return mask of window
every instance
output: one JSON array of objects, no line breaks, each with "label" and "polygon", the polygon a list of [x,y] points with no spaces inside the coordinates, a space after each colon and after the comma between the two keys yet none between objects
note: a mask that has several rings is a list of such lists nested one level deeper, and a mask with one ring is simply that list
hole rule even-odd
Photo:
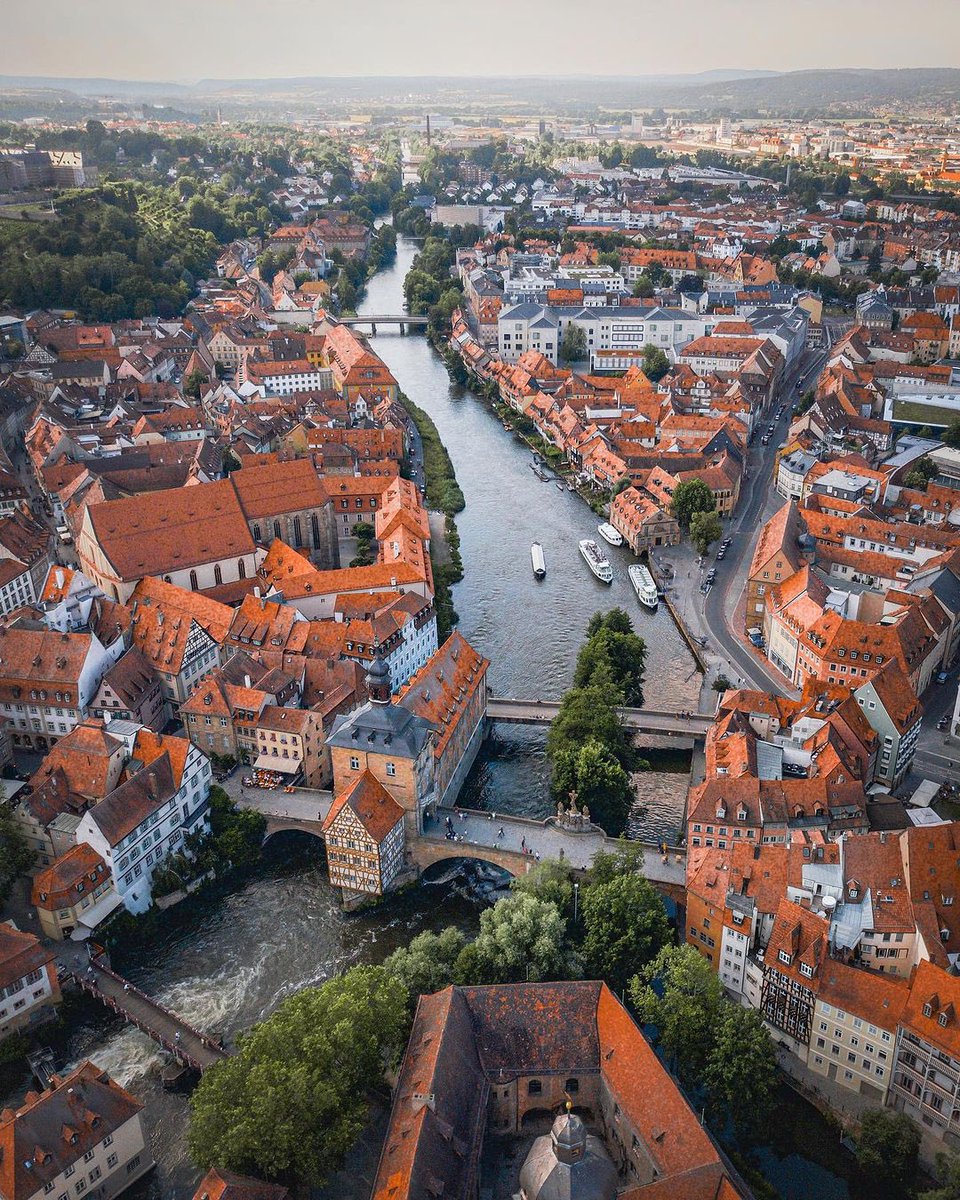
[{"label": "window", "polygon": [[108,1156],[107,1161],[108,1169],[112,1169],[116,1167],[118,1160],[117,1153],[113,1153]]},{"label": "window", "polygon": [[77,1194],[81,1194],[86,1188],[86,1180],[80,1178],[75,1185],[75,1190]]},{"label": "window", "polygon": [[97,1181],[101,1176],[101,1169],[98,1165],[90,1172],[88,1177],[90,1182],[93,1183]]},{"label": "window", "polygon": [[387,762],[385,768],[387,776],[394,777],[396,774],[396,768],[395,763],[391,762]]},{"label": "window", "polygon": [[531,1079],[528,1083],[528,1095],[540,1095],[542,1092],[542,1082],[537,1079]]},{"label": "window", "polygon": [[126,1170],[128,1174],[132,1173],[140,1164],[140,1155],[138,1154],[126,1164]]},{"label": "window", "polygon": [[350,769],[356,771],[360,769],[360,759],[356,756],[351,756],[350,761]]},{"label": "window", "polygon": [[565,1092],[572,1094],[577,1093],[579,1089],[579,1081],[575,1078],[570,1078],[566,1080],[565,1087]]},{"label": "window", "polygon": [[95,1155],[95,1149],[90,1149],[84,1154],[83,1159],[84,1162],[88,1162],[92,1160]]}]

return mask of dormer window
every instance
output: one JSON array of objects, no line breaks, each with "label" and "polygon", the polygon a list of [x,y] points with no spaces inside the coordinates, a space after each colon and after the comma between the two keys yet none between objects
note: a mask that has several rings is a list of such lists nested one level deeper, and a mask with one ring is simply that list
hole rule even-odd
[{"label": "dormer window", "polygon": [[737,817],[738,821],[746,821],[748,815],[746,807],[742,804],[737,811]]},{"label": "dormer window", "polygon": [[716,812],[717,819],[722,820],[726,818],[726,809],[722,802],[718,806]]},{"label": "dormer window", "polygon": [[800,973],[806,978],[812,978],[813,974],[813,969],[809,965],[804,963],[800,965]]},{"label": "dormer window", "polygon": [[946,1011],[941,1011],[938,1015],[937,1019],[938,1023],[941,1027],[946,1027],[948,1023],[948,1015]]},{"label": "dormer window", "polygon": [[924,1017],[930,1018],[933,1014],[933,1009],[931,1003],[927,1001],[923,1006],[922,1010]]},{"label": "dormer window", "polygon": [[780,962],[786,965],[790,965],[792,961],[792,955],[785,950],[780,950],[778,956]]}]

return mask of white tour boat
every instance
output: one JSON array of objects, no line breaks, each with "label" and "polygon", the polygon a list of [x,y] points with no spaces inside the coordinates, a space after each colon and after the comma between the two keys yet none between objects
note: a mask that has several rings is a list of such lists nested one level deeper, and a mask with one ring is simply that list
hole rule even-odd
[{"label": "white tour boat", "polygon": [[611,545],[615,546],[619,546],[623,544],[623,537],[619,531],[610,524],[605,522],[598,526],[598,532],[603,539]]},{"label": "white tour boat", "polygon": [[652,611],[657,609],[659,596],[656,584],[649,569],[645,566],[640,564],[635,564],[628,567],[628,576],[640,603]]},{"label": "white tour boat", "polygon": [[608,584],[612,583],[613,575],[612,567],[595,541],[588,539],[579,541],[579,550],[593,573],[600,581]]},{"label": "white tour boat", "polygon": [[541,544],[536,542],[531,545],[531,557],[533,572],[536,578],[541,579],[545,577],[546,571],[545,560]]}]

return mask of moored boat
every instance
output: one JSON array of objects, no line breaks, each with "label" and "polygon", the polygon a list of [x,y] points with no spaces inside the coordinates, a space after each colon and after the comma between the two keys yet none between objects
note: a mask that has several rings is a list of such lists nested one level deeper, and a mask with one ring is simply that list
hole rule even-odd
[{"label": "moored boat", "polygon": [[615,546],[619,546],[623,544],[623,537],[619,531],[609,523],[605,522],[598,526],[598,534],[609,544]]},{"label": "moored boat", "polygon": [[648,568],[640,563],[628,567],[628,576],[640,603],[652,611],[657,609],[659,596],[657,587],[652,575]]},{"label": "moored boat", "polygon": [[584,539],[579,542],[579,549],[582,556],[593,573],[600,581],[608,584],[612,583],[613,575],[612,567],[596,542],[590,539]]},{"label": "moored boat", "polygon": [[531,557],[533,572],[536,578],[541,579],[545,577],[546,571],[545,560],[541,544],[538,542],[534,542],[531,547]]}]

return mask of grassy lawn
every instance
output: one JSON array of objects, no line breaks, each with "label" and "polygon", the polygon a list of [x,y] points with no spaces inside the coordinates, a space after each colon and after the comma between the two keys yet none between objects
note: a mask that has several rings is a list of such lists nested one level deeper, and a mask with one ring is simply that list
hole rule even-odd
[{"label": "grassy lawn", "polygon": [[902,422],[933,426],[948,426],[960,418],[960,409],[954,409],[941,407],[914,402],[900,401],[894,401],[893,418],[894,422]]}]

